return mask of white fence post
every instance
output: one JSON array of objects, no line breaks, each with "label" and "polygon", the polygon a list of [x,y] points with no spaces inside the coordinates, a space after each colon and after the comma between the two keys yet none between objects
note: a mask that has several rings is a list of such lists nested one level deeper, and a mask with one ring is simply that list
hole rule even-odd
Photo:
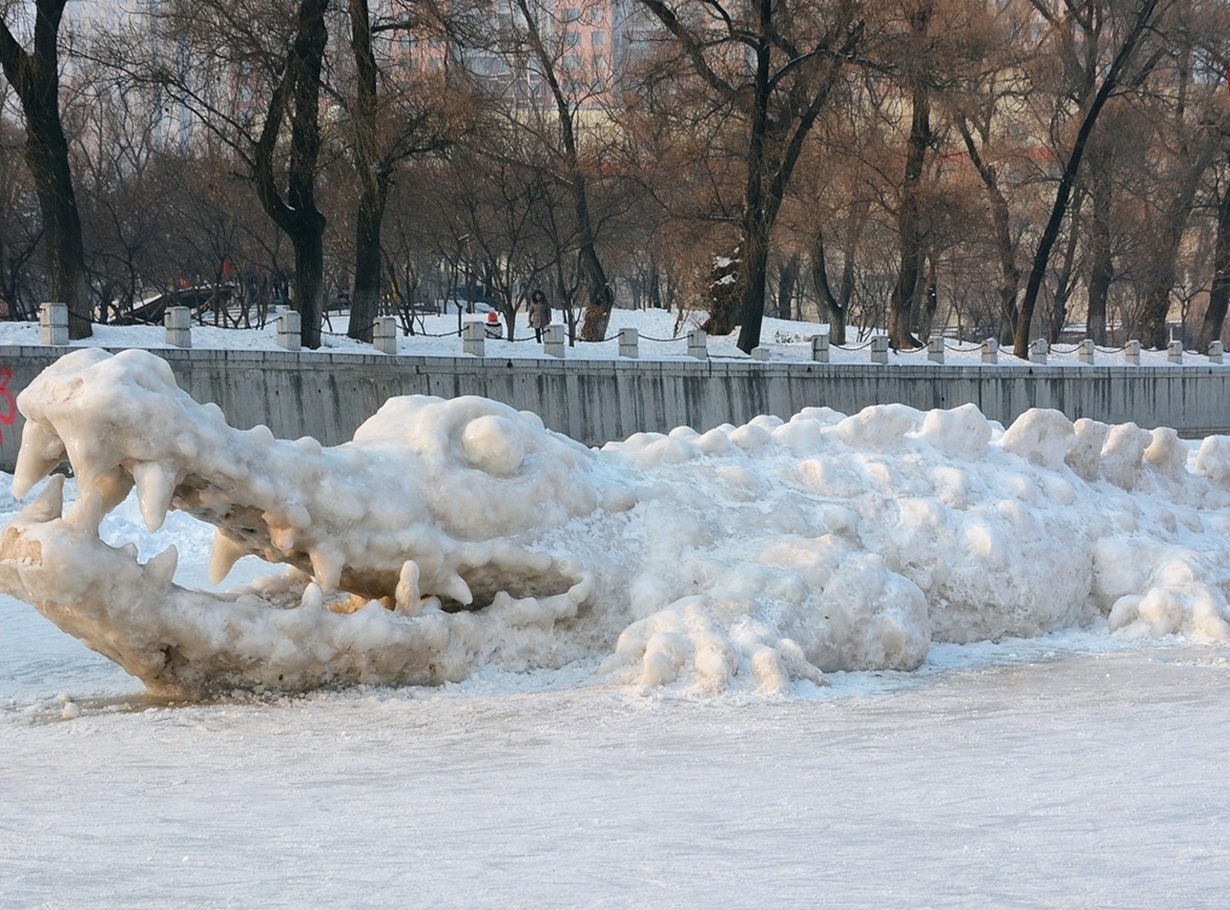
[{"label": "white fence post", "polygon": [[1084,339],[1080,344],[1080,349],[1079,353],[1080,361],[1085,364],[1093,365],[1095,361],[1095,342],[1091,339]]},{"label": "white fence post", "polygon": [[191,348],[191,314],[188,307],[177,306],[167,308],[164,313],[165,340],[167,344],[183,348]]},{"label": "white fence post", "polygon": [[813,337],[811,340],[812,350],[812,361],[820,363],[830,363],[830,336],[826,332]]},{"label": "white fence post", "polygon": [[989,364],[993,365],[998,363],[998,357],[999,343],[997,339],[993,338],[989,338],[982,341],[981,352],[981,362],[984,364]]},{"label": "white fence post", "polygon": [[476,321],[467,321],[462,328],[463,354],[480,357],[485,357],[485,342],[486,330],[483,323]]},{"label": "white fence post", "polygon": [[563,325],[557,324],[548,326],[543,329],[543,350],[546,355],[559,358],[565,358],[565,334]]},{"label": "white fence post", "polygon": [[1183,360],[1183,344],[1181,340],[1171,340],[1168,345],[1168,361],[1173,364],[1181,364]]},{"label": "white fence post", "polygon": [[871,362],[879,364],[888,364],[888,335],[874,335],[871,340]]},{"label": "white fence post", "polygon": [[1224,344],[1219,340],[1215,340],[1209,343],[1208,356],[1210,362],[1219,364],[1223,363],[1224,353]]},{"label": "white fence post", "polygon": [[1048,351],[1048,345],[1046,339],[1035,339],[1030,346],[1030,362],[1039,365],[1044,365],[1047,363]]},{"label": "white fence post", "polygon": [[395,316],[381,316],[376,318],[373,327],[373,344],[376,350],[387,355],[396,355],[398,347],[397,328],[397,321]]},{"label": "white fence post", "polygon": [[298,311],[288,310],[279,313],[277,319],[277,343],[279,347],[291,352],[299,352],[301,348],[301,317]]},{"label": "white fence post", "polygon": [[943,364],[945,361],[945,356],[944,341],[943,337],[931,337],[928,342],[928,360],[938,364]]},{"label": "white fence post", "polygon": [[698,329],[694,329],[687,334],[687,350],[688,356],[698,359],[704,360],[708,359],[707,339],[707,334],[704,330]]},{"label": "white fence post", "polygon": [[620,328],[618,335],[619,341],[619,356],[634,359],[639,359],[639,333],[637,328],[633,327]]},{"label": "white fence post", "polygon": [[40,335],[41,343],[45,345],[63,346],[69,344],[68,325],[68,304],[56,302],[43,302],[40,307]]},{"label": "white fence post", "polygon": [[1126,342],[1124,354],[1126,364],[1140,366],[1140,342],[1137,340],[1130,340]]}]

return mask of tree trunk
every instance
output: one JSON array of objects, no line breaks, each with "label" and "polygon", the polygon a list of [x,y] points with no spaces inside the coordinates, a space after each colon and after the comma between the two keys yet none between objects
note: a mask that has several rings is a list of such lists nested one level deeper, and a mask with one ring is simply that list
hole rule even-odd
[{"label": "tree trunk", "polygon": [[1011,235],[1011,220],[1008,202],[999,187],[997,170],[983,158],[964,116],[958,114],[957,123],[969,156],[983,182],[989,196],[994,240],[1000,267],[1000,285],[998,291],[1001,303],[998,339],[1001,345],[1011,345],[1017,315],[1016,300],[1019,290],[1020,276]]},{"label": "tree trunk", "polygon": [[[930,120],[930,95],[921,75],[912,75],[910,79],[911,99],[911,125],[907,145],[900,209],[898,215],[900,261],[898,275],[890,300],[888,323],[889,344],[896,350],[917,348],[920,343],[913,333],[911,315],[919,312],[919,299],[925,254],[920,193],[925,159],[932,135]],[[920,39],[926,35],[932,13],[931,0],[921,0],[909,13],[910,35]]]},{"label": "tree trunk", "polygon": [[[376,61],[372,49],[371,23],[368,0],[349,0],[352,54],[356,68],[356,97],[354,103],[354,163],[359,179],[359,196],[356,214],[354,280],[348,336],[368,343],[372,343],[374,319],[378,316],[382,270],[381,229],[389,188],[388,176],[375,162],[376,111],[378,86]],[[407,306],[413,306],[413,301],[406,301]]]},{"label": "tree trunk", "polygon": [[1225,187],[1218,205],[1216,241],[1214,259],[1214,271],[1208,305],[1203,318],[1197,340],[1198,348],[1203,351],[1213,341],[1221,337],[1230,301],[1230,187]]},{"label": "tree trunk", "polygon": [[1088,306],[1086,335],[1097,344],[1104,345],[1108,344],[1107,313],[1109,289],[1114,276],[1110,228],[1112,196],[1112,186],[1109,163],[1110,154],[1100,151],[1090,170],[1091,225],[1090,229],[1091,257],[1092,261],[1088,289]]},{"label": "tree trunk", "polygon": [[846,305],[834,295],[828,279],[825,244],[822,231],[817,231],[814,238],[811,257],[813,281],[823,307],[828,316],[830,340],[832,344],[843,346],[846,342],[846,332],[847,310]]},{"label": "tree trunk", "polygon": [[740,300],[741,324],[737,344],[738,348],[748,354],[759,344],[763,321],[769,247],[769,230],[767,225],[756,224],[745,239],[736,286],[742,291]]},{"label": "tree trunk", "polygon": [[891,297],[888,324],[889,343],[895,350],[912,349],[919,346],[919,340],[913,334],[909,316],[917,307],[924,255],[921,205],[920,200],[921,179],[926,151],[931,139],[929,95],[925,87],[917,86],[913,92],[911,128],[908,145],[900,211],[898,220],[900,259],[899,273]]},{"label": "tree trunk", "polygon": [[61,123],[58,93],[58,30],[66,0],[36,0],[33,51],[29,54],[20,46],[4,21],[0,21],[0,66],[20,98],[26,128],[25,160],[34,180],[42,218],[50,296],[53,301],[66,303],[69,311],[69,336],[76,340],[93,334],[80,219],[72,181],[67,142]]},{"label": "tree trunk", "polygon": [[928,260],[925,272],[925,278],[924,293],[919,296],[919,314],[916,320],[919,336],[924,339],[933,338],[934,323],[938,308],[938,291],[936,281],[934,261]]},{"label": "tree trunk", "polygon": [[[373,335],[373,324],[379,313],[380,293],[382,274],[381,227],[385,204],[385,194],[379,191],[369,194],[365,188],[361,193],[356,218],[356,238],[354,287],[351,303],[351,315],[348,330],[348,337],[371,343]],[[408,301],[407,306],[413,306],[413,301]]]},{"label": "tree trunk", "polygon": [[[327,39],[324,17],[329,0],[300,0],[294,43],[287,55],[281,79],[270,102],[268,113],[255,152],[255,176],[259,198],[268,215],[289,238],[295,253],[296,284],[291,305],[300,313],[302,345],[311,349],[319,348],[321,339],[323,275],[323,234],[326,221],[316,206],[314,194],[317,162],[320,150],[319,101],[323,56]],[[275,161],[281,125],[290,111],[289,162],[285,177],[285,199],[279,189]]]},{"label": "tree trunk", "polygon": [[794,316],[793,304],[799,273],[799,255],[795,253],[783,263],[779,271],[779,279],[775,314],[777,319],[790,320]]},{"label": "tree trunk", "polygon": [[[1049,345],[1056,344],[1063,327],[1066,323],[1067,305],[1072,293],[1074,284],[1073,277],[1078,241],[1078,232],[1074,224],[1068,235],[1068,242],[1056,286],[1055,294],[1052,298],[1047,339]],[[1075,208],[1079,211],[1081,204],[1078,199]]]},{"label": "tree trunk", "polygon": [[1006,200],[996,187],[997,201],[993,195],[992,208],[993,227],[1000,263],[1000,319],[999,340],[1001,344],[1010,344],[1017,315],[1016,300],[1019,291],[1020,277],[1020,270],[1016,263],[1015,252],[1010,235],[1010,217]]},{"label": "tree trunk", "polygon": [[580,291],[584,315],[580,336],[583,341],[601,341],[605,339],[614,302],[614,297],[601,261],[597,253],[584,180],[578,170],[574,189],[574,200],[580,236]]},{"label": "tree trunk", "polygon": [[860,239],[865,226],[870,202],[860,202],[851,211],[844,251],[841,281],[838,291],[834,295],[828,278],[826,245],[823,232],[817,230],[812,250],[813,281],[829,316],[831,344],[844,345],[846,341],[849,310],[854,291],[855,273],[855,262]]}]

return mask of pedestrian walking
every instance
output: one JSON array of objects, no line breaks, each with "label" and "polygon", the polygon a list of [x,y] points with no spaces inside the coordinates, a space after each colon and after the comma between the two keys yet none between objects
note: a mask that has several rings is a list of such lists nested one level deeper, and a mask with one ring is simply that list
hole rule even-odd
[{"label": "pedestrian walking", "polygon": [[531,295],[529,310],[529,326],[534,329],[536,341],[542,342],[542,331],[551,323],[551,307],[542,289],[535,289]]}]

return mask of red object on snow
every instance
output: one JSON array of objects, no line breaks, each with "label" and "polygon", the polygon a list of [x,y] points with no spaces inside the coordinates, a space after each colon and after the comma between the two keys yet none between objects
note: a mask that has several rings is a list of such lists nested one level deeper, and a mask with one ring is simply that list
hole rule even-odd
[{"label": "red object on snow", "polygon": [[494,311],[489,311],[487,315],[487,324],[499,324],[499,318],[498,314]]}]

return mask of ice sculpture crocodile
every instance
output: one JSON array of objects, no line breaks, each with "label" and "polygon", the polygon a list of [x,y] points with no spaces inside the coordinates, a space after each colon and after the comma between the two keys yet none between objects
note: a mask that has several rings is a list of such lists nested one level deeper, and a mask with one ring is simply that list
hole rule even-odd
[{"label": "ice sculpture crocodile", "polygon": [[[234,688],[296,690],[355,683],[428,684],[460,679],[474,666],[553,667],[607,655],[601,670],[618,681],[784,690],[792,679],[823,682],[823,670],[916,668],[932,642],[1038,634],[1109,614],[1115,624],[1226,637],[1222,549],[1179,546],[1180,537],[1202,531],[1224,542],[1230,458],[1224,444],[1206,440],[1194,475],[1184,468],[1185,449],[1172,432],[1071,422],[1056,412],[1031,411],[1004,433],[971,406],[926,414],[898,405],[877,406],[852,417],[813,407],[786,422],[768,416],[701,434],[685,428],[591,450],[544,428],[539,417],[484,399],[392,398],[344,444],[326,449],[314,440],[277,441],[266,428],[233,429],[215,405],[197,403],[176,385],[168,364],[148,352],[81,349],[46,369],[17,399],[26,421],[13,486],[21,498],[67,459],[79,493],[67,510],[59,474],[7,525],[0,540],[0,589],[20,598],[160,693],[193,695]],[[185,590],[173,582],[178,557],[173,547],[141,565],[134,546],[111,547],[98,538],[101,521],[135,489],[145,524],[156,530],[174,507],[216,526],[210,571],[216,582],[246,553],[289,566],[287,572],[225,595]],[[1142,519],[1137,499],[1118,502],[1092,483],[1124,491],[1143,484],[1189,486],[1190,507],[1167,506]],[[1038,598],[1034,566],[1048,566],[1048,597]]]}]

